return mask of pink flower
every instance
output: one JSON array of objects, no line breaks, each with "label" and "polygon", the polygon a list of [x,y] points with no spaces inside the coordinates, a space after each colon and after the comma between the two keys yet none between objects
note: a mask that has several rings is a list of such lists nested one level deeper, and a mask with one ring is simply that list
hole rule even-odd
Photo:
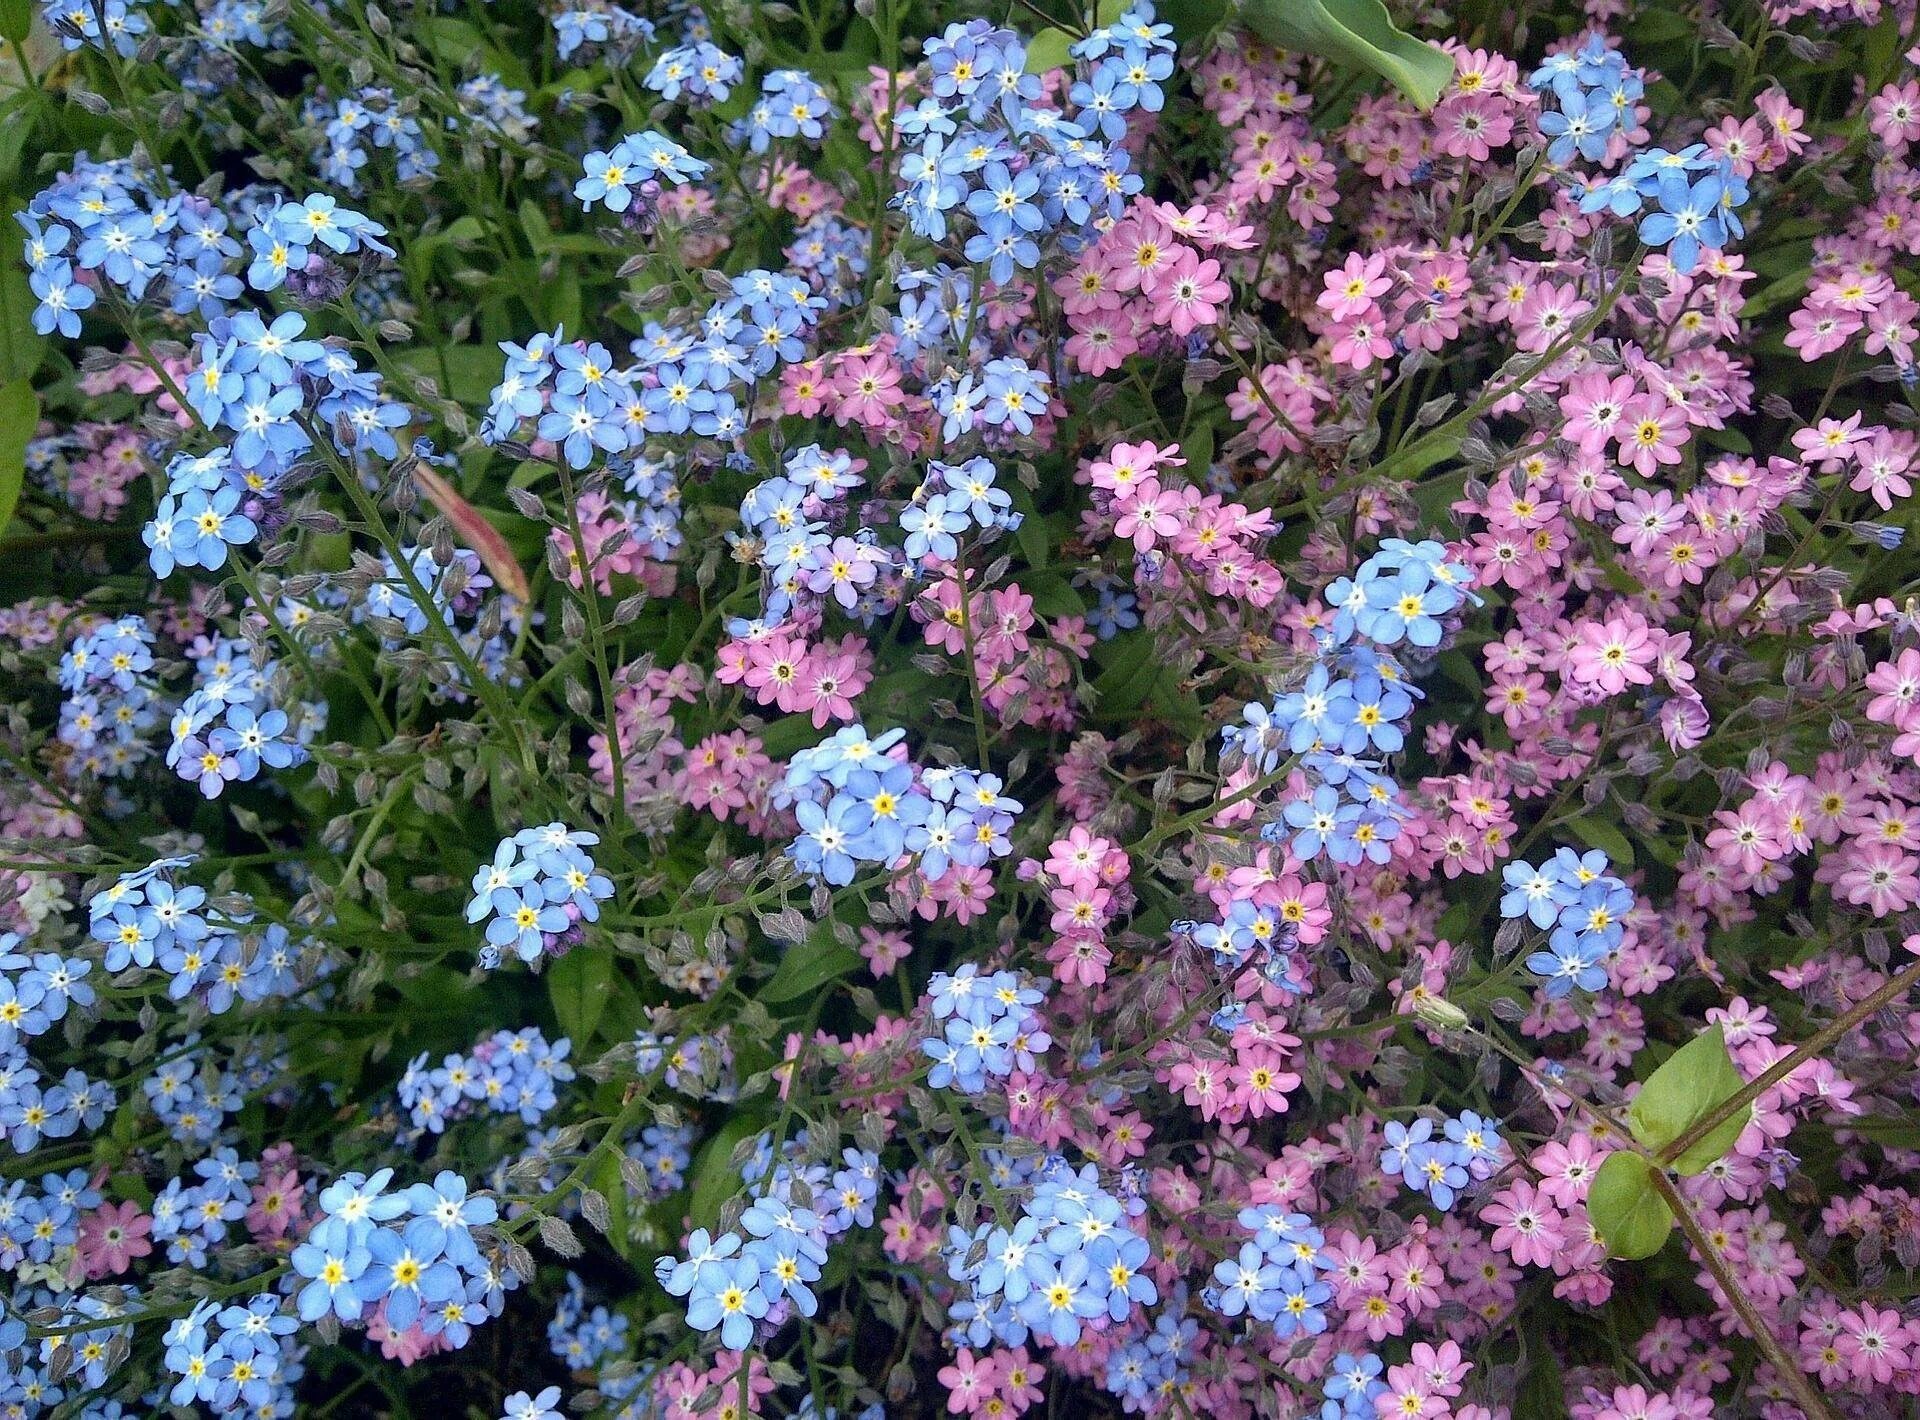
[{"label": "pink flower", "polygon": [[1328,272],[1323,278],[1325,289],[1316,299],[1316,304],[1338,321],[1345,321],[1376,308],[1377,299],[1392,288],[1392,279],[1385,274],[1387,258],[1378,254],[1366,256],[1351,252],[1340,269]]},{"label": "pink flower", "polygon": [[1569,654],[1565,673],[1576,683],[1592,686],[1607,696],[1618,694],[1630,685],[1649,685],[1654,679],[1651,668],[1658,654],[1644,619],[1628,614],[1610,618],[1602,623],[1581,623],[1578,629],[1579,639]]},{"label": "pink flower", "polygon": [[1162,490],[1157,480],[1149,477],[1115,502],[1120,515],[1115,524],[1115,536],[1131,540],[1137,552],[1151,551],[1159,539],[1169,537],[1178,530],[1180,523],[1171,510],[1178,503],[1174,495]]},{"label": "pink flower", "polygon": [[79,1225],[77,1241],[78,1258],[89,1280],[98,1280],[126,1272],[136,1259],[148,1256],[153,1251],[149,1236],[153,1222],[134,1202],[106,1203],[83,1216]]},{"label": "pink flower", "polygon": [[1229,300],[1230,287],[1220,274],[1220,263],[1211,259],[1202,260],[1194,250],[1184,246],[1158,285],[1154,299],[1155,317],[1165,321],[1173,334],[1184,337],[1196,329],[1218,322],[1221,307]]},{"label": "pink flower", "polygon": [[1658,395],[1644,394],[1634,398],[1625,409],[1616,433],[1619,444],[1617,462],[1633,468],[1644,477],[1652,477],[1660,466],[1680,463],[1680,450],[1687,438],[1687,418],[1683,409],[1670,404]]},{"label": "pink flower", "polygon": [[1873,694],[1863,712],[1869,721],[1893,725],[1897,729],[1910,728],[1920,711],[1920,650],[1908,647],[1894,660],[1878,664],[1865,676],[1864,687]]},{"label": "pink flower", "polygon": [[1556,1253],[1566,1240],[1565,1219],[1534,1185],[1524,1180],[1518,1180],[1497,1194],[1480,1210],[1480,1220],[1495,1226],[1491,1242],[1496,1249],[1509,1253],[1518,1264],[1549,1267]]}]

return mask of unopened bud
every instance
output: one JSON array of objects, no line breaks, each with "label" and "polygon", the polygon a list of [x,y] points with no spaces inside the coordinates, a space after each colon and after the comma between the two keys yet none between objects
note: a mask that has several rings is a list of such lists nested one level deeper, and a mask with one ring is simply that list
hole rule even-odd
[{"label": "unopened bud", "polygon": [[1455,1031],[1465,1029],[1470,1023],[1470,1018],[1463,1010],[1443,997],[1422,993],[1416,997],[1412,1012],[1424,1023],[1443,1030]]}]

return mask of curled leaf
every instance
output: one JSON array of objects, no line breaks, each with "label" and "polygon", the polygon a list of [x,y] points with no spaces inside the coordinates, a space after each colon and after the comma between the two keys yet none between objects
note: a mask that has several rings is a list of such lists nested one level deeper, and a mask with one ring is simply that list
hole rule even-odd
[{"label": "curled leaf", "polygon": [[423,463],[415,463],[412,476],[423,494],[448,518],[461,542],[477,554],[496,584],[503,590],[523,603],[531,602],[529,582],[501,534],[445,480]]},{"label": "curled leaf", "polygon": [[1263,39],[1283,49],[1315,55],[1375,72],[1388,79],[1423,111],[1431,110],[1455,72],[1452,59],[1440,50],[1396,28],[1381,0],[1243,0],[1241,11],[1246,24]]}]

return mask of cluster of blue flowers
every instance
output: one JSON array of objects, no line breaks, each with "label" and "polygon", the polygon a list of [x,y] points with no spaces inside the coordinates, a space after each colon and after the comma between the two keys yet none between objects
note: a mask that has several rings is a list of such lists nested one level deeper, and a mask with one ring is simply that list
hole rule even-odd
[{"label": "cluster of blue flowers", "polygon": [[140,301],[157,278],[169,273],[190,273],[208,251],[222,256],[233,241],[224,234],[224,220],[197,222],[199,202],[178,194],[162,201],[141,181],[129,160],[79,160],[71,173],[64,174],[15,215],[27,234],[23,252],[30,271],[30,286],[38,301],[33,319],[38,332],[74,338],[80,334],[80,313],[95,304],[96,292],[77,280],[75,270],[88,271],[132,301]]},{"label": "cluster of blue flowers", "polygon": [[1562,998],[1576,989],[1592,992],[1602,989],[1608,980],[1604,964],[1619,946],[1625,934],[1625,918],[1634,908],[1633,891],[1613,873],[1607,856],[1597,848],[1582,855],[1565,846],[1540,867],[1520,860],[1505,864],[1502,874],[1504,889],[1499,905],[1500,916],[1550,932],[1545,947],[1528,955],[1525,965],[1541,979],[1548,997]]},{"label": "cluster of blue flowers", "polygon": [[[134,1332],[124,1307],[93,1293],[58,1292],[45,1287],[16,1289],[12,1300],[14,1311],[44,1306],[58,1317],[49,1328],[55,1333],[41,1337],[38,1344],[39,1370],[24,1363],[25,1323],[11,1319],[0,1323],[0,1350],[21,1358],[21,1364],[8,1366],[0,1376],[0,1402],[10,1414],[56,1413],[67,1393],[62,1385],[71,1386],[76,1397],[90,1398],[99,1393],[130,1350]],[[118,1420],[122,1413],[117,1402],[74,1412],[91,1420]],[[71,1200],[81,1196],[70,1173],[62,1191]],[[128,1299],[138,1298],[138,1287],[126,1288]],[[157,1407],[161,1395],[157,1391],[148,1398]]]},{"label": "cluster of blue flowers", "polygon": [[218,797],[229,783],[251,781],[265,769],[281,770],[306,762],[308,745],[324,720],[323,704],[298,704],[296,721],[274,703],[274,662],[255,666],[245,643],[219,638],[210,642],[195,659],[196,686],[170,718],[170,738],[164,762],[181,778],[196,785],[207,799]]},{"label": "cluster of blue flowers", "polygon": [[832,309],[845,309],[864,300],[869,250],[865,229],[824,211],[803,224],[796,232],[794,241],[781,250],[793,270],[803,274],[814,292]]},{"label": "cluster of blue flowers", "polygon": [[146,737],[158,723],[160,700],[152,650],[154,633],[139,616],[124,616],[95,631],[78,635],[60,660],[56,682],[65,693],[57,738],[73,752],[67,763],[70,774],[100,778],[123,778],[152,752]]},{"label": "cluster of blue flowers", "polygon": [[903,547],[909,576],[917,564],[928,559],[955,560],[959,553],[958,537],[973,529],[1013,532],[1021,525],[1022,515],[1012,510],[1010,493],[996,485],[998,471],[985,457],[974,456],[959,464],[929,461],[927,477],[899,517],[899,526],[907,534]]},{"label": "cluster of blue flowers", "polygon": [[926,988],[932,1014],[942,1033],[923,1040],[921,1049],[934,1063],[926,1081],[931,1089],[952,1088],[971,1096],[985,1091],[988,1079],[1006,1079],[1017,1070],[1031,1072],[1036,1068],[1036,1057],[1049,1050],[1052,1040],[1035,1009],[1045,998],[1045,992],[1021,974],[1005,970],[983,977],[972,962],[962,964],[954,973],[935,972]]},{"label": "cluster of blue flowers", "polygon": [[564,61],[586,46],[612,43],[625,49],[653,40],[656,30],[651,20],[635,15],[618,5],[609,4],[601,8],[563,11],[554,15],[552,22],[556,35],[556,55]]},{"label": "cluster of blue flowers", "polygon": [[899,165],[903,188],[894,199],[914,232],[935,242],[947,239],[950,218],[965,210],[971,227],[964,255],[1002,285],[1040,263],[1042,241],[1054,237],[1069,251],[1090,238],[1101,221],[1116,219],[1142,183],[1117,141],[1125,134],[1127,112],[1159,110],[1163,96],[1159,83],[1172,73],[1171,29],[1154,23],[1152,7],[1144,2],[1075,46],[1075,56],[1095,62],[1090,77],[1074,86],[1071,97],[1079,112],[1072,118],[1043,105],[1041,77],[1026,72],[1027,50],[1019,35],[980,19],[952,25],[925,46],[932,77],[930,94],[895,117],[896,128],[913,143]]},{"label": "cluster of blue flowers", "polygon": [[439,1135],[451,1124],[481,1112],[516,1115],[528,1126],[537,1126],[557,1103],[556,1086],[574,1078],[574,1070],[568,1062],[572,1042],[564,1038],[551,1045],[536,1026],[515,1032],[500,1030],[478,1044],[470,1054],[447,1054],[438,1068],[428,1067],[429,1054],[422,1052],[410,1062],[396,1087],[399,1102],[415,1127]]},{"label": "cluster of blue flowers", "polygon": [[[584,469],[599,455],[641,454],[649,436],[692,432],[731,445],[745,433],[746,416],[734,389],[751,390],[783,361],[797,360],[805,353],[801,332],[811,327],[825,303],[798,277],[757,269],[732,278],[731,293],[706,311],[696,334],[651,323],[632,347],[637,364],[621,371],[607,348],[595,342],[566,343],[563,330],[535,335],[524,344],[500,343],[507,359],[501,383],[494,389],[481,433],[483,441],[498,444],[512,437],[525,419],[536,419],[538,437],[557,443],[570,468]],[[582,182],[583,189],[603,187],[608,167]],[[627,188],[608,186],[608,198]]]},{"label": "cluster of blue flowers", "polygon": [[[1730,159],[1712,153],[1701,143],[1675,152],[1654,148],[1632,153],[1625,167],[1612,177],[1581,182],[1580,209],[1587,213],[1605,211],[1624,219],[1650,208],[1639,224],[1638,238],[1650,247],[1665,247],[1676,272],[1693,272],[1703,249],[1717,249],[1745,234],[1737,209],[1748,200],[1747,182]],[[1645,93],[1644,76],[1594,32],[1580,48],[1555,55],[1528,78],[1533,90],[1551,95],[1557,107],[1542,112],[1539,126],[1551,138],[1547,157],[1556,164],[1568,165],[1576,155],[1594,164],[1605,160],[1614,141],[1634,125],[1634,109]]]},{"label": "cluster of blue flowers", "polygon": [[1074,1346],[1086,1322],[1101,1316],[1118,1323],[1128,1319],[1136,1305],[1153,1306],[1159,1299],[1158,1289],[1145,1272],[1150,1244],[1128,1224],[1143,1209],[1136,1198],[1122,1199],[1102,1186],[1097,1167],[1090,1163],[1077,1170],[1054,1155],[1032,1168],[1033,1187],[1018,1218],[982,1223],[970,1231],[952,1226],[944,1253],[951,1279],[969,1288],[969,1297],[949,1309],[964,1338],[959,1344],[1018,1346],[1032,1333],[1050,1337],[1060,1346]]},{"label": "cluster of blue flowers", "polygon": [[1589,162],[1602,162],[1616,134],[1633,125],[1634,107],[1644,96],[1644,78],[1639,70],[1629,68],[1623,55],[1607,45],[1603,36],[1593,31],[1582,45],[1553,55],[1527,79],[1530,88],[1552,99],[1556,107],[1540,112],[1540,130],[1549,137],[1548,160],[1560,166],[1569,165],[1577,155]]},{"label": "cluster of blue flowers", "polygon": [[81,1213],[101,1205],[102,1195],[91,1183],[85,1170],[76,1169],[66,1174],[46,1173],[35,1191],[26,1178],[15,1178],[0,1196],[0,1269],[15,1272],[34,1264],[47,1265],[55,1263],[62,1251],[75,1245]]},{"label": "cluster of blue flowers", "polygon": [[1278,1338],[1320,1334],[1328,1326],[1323,1307],[1331,1299],[1332,1289],[1321,1277],[1334,1266],[1322,1251],[1324,1235],[1307,1216],[1267,1204],[1241,1209],[1236,1221],[1252,1233],[1252,1239],[1241,1244],[1236,1255],[1215,1265],[1210,1285],[1203,1290],[1202,1301],[1224,1317],[1243,1316],[1270,1325]]},{"label": "cluster of blue flowers", "polygon": [[297,275],[313,280],[328,261],[327,252],[339,257],[368,251],[391,258],[395,251],[380,241],[387,229],[362,214],[339,206],[333,197],[317,193],[298,203],[278,202],[258,215],[247,237],[252,256],[247,271],[247,283],[257,291],[275,290]]},{"label": "cluster of blue flowers", "polygon": [[176,1319],[165,1332],[163,1365],[174,1380],[165,1397],[174,1407],[203,1402],[217,1414],[276,1414],[292,1411],[297,1383],[304,1376],[304,1347],[292,1339],[299,1322],[282,1310],[282,1299],[272,1293],[259,1293],[243,1304],[225,1306],[213,1301],[200,1301],[187,1316]]},{"label": "cluster of blue flowers", "polygon": [[614,895],[611,880],[599,872],[585,849],[599,842],[598,835],[556,823],[523,829],[498,844],[493,860],[477,870],[472,881],[473,896],[465,912],[468,923],[476,924],[490,917],[480,963],[488,969],[498,965],[503,950],[509,948],[523,961],[531,962],[544,954],[557,954],[574,939],[579,923],[598,921],[599,903]]},{"label": "cluster of blue flowers", "polygon": [[25,1042],[46,1033],[66,1017],[70,1007],[88,1008],[95,1000],[90,961],[53,952],[26,953],[17,950],[22,941],[15,933],[0,934],[0,1132],[19,1154],[32,1151],[43,1137],[59,1138],[99,1128],[116,1103],[114,1090],[105,1082],[93,1081],[77,1068],[68,1070],[60,1081],[42,1088],[41,1076],[26,1052]]},{"label": "cluster of blue flowers", "polygon": [[706,38],[690,38],[689,42],[670,48],[661,54],[644,79],[644,85],[669,102],[684,102],[688,107],[701,108],[724,103],[744,75],[744,67],[740,59],[721,50]]},{"label": "cluster of blue flowers", "polygon": [[97,14],[91,0],[46,0],[42,8],[43,17],[50,31],[60,39],[63,49],[70,53],[88,44],[98,47],[108,43],[121,58],[131,58],[137,53],[141,36],[150,31],[150,22],[143,9],[129,7],[125,0],[105,0]]},{"label": "cluster of blue flowers", "polygon": [[817,143],[824,135],[824,125],[834,117],[836,111],[827,93],[810,75],[802,71],[785,69],[770,71],[762,81],[760,97],[745,119],[731,126],[730,137],[737,142],[744,139],[753,153],[765,153],[775,140],[802,138]]},{"label": "cluster of blue flowers", "polygon": [[801,831],[786,851],[803,871],[837,887],[852,883],[859,864],[887,864],[908,853],[919,855],[919,869],[929,880],[944,875],[949,865],[980,866],[1011,851],[1010,829],[1023,805],[1005,795],[1000,777],[968,769],[935,767],[921,769],[888,753],[906,734],[898,728],[870,737],[858,723],[841,728],[832,737],[794,755],[774,797],[778,806],[792,806]]},{"label": "cluster of blue flowers", "polygon": [[1409,1124],[1394,1120],[1386,1123],[1379,1167],[1386,1176],[1400,1178],[1405,1187],[1428,1198],[1441,1211],[1449,1211],[1469,1182],[1488,1179],[1504,1163],[1504,1143],[1499,1133],[1500,1123],[1469,1110],[1441,1121],[1441,1133],[1436,1137],[1434,1119],[1422,1115]]},{"label": "cluster of blue flowers", "polygon": [[360,191],[360,174],[372,158],[372,149],[392,149],[399,182],[431,178],[439,169],[440,157],[427,142],[420,121],[401,107],[390,88],[365,87],[330,104],[318,97],[308,100],[303,115],[308,125],[323,132],[323,141],[313,154],[314,167],[325,181],[351,194]]},{"label": "cluster of blue flowers", "polygon": [[647,1176],[649,1197],[662,1198],[677,1192],[685,1184],[686,1172],[691,1164],[691,1150],[699,1135],[693,1124],[652,1124],[645,1127],[639,1139],[629,1142],[624,1152],[642,1167]]},{"label": "cluster of blue flowers", "polygon": [[734,636],[753,640],[782,625],[795,610],[825,609],[830,603],[866,627],[895,611],[908,583],[919,576],[921,562],[934,558],[953,560],[959,553],[959,538],[971,530],[1013,531],[1022,517],[1011,509],[1011,495],[997,484],[998,470],[982,456],[955,465],[931,460],[925,480],[902,509],[897,523],[906,537],[898,550],[880,544],[871,527],[856,521],[850,535],[835,535],[827,519],[851,517],[857,513],[848,494],[863,483],[847,452],[808,445],[787,456],[782,473],[754,485],[743,498],[740,511],[744,533],[728,534],[737,554],[761,566],[764,576],[764,610],[758,620],[735,619],[728,627]]},{"label": "cluster of blue flowers", "polygon": [[[265,504],[236,474],[230,448],[223,447],[205,456],[176,455],[167,469],[168,485],[143,533],[154,575],[164,577],[181,567],[216,570],[226,565],[230,548],[254,544],[261,528],[242,505],[259,512]],[[305,436],[298,426],[275,417],[272,437],[280,445],[275,462],[283,455],[289,459],[303,449]],[[304,325],[301,317],[289,311],[274,323]],[[297,391],[286,390],[288,409],[298,402]],[[266,488],[274,479],[262,473],[258,481]],[[238,385],[242,377],[236,372],[229,377]]]},{"label": "cluster of blue flowers", "polygon": [[[702,1332],[718,1331],[722,1346],[740,1350],[783,1325],[790,1315],[814,1316],[818,1303],[810,1285],[820,1278],[832,1241],[855,1227],[871,1227],[881,1177],[878,1155],[848,1147],[837,1170],[822,1164],[797,1164],[786,1158],[774,1164],[772,1140],[763,1138],[759,1153],[742,1172],[748,1183],[761,1185],[758,1195],[738,1220],[743,1233],[725,1232],[716,1239],[704,1228],[690,1234],[686,1257],[662,1256],[655,1262],[656,1277],[669,1295],[687,1298],[687,1324]],[[804,1133],[787,1146],[795,1155],[806,1146]]]},{"label": "cluster of blue flowers", "polygon": [[370,1320],[376,1308],[388,1326],[398,1332],[418,1324],[426,1335],[442,1337],[455,1348],[466,1344],[474,1327],[502,1310],[509,1277],[483,1258],[472,1230],[497,1221],[497,1207],[491,1198],[469,1194],[467,1182],[455,1172],[442,1170],[431,1184],[418,1183],[397,1194],[386,1192],[394,1171],[382,1168],[370,1177],[347,1173],[319,1195],[323,1217],[291,1255],[297,1311],[304,1322],[331,1315],[343,1322]]},{"label": "cluster of blue flowers", "polygon": [[[1215,967],[1231,978],[1250,963],[1270,983],[1289,991],[1298,991],[1300,978],[1295,954],[1299,945],[1299,924],[1286,919],[1275,907],[1239,897],[1230,903],[1219,923],[1203,923],[1186,919],[1174,920],[1168,930],[1175,935],[1185,937],[1211,954]],[[1239,1001],[1229,1001],[1213,1013],[1212,1025],[1231,1034],[1245,1014]]]},{"label": "cluster of blue flowers", "polygon": [[[538,120],[525,110],[526,92],[508,87],[499,75],[482,73],[462,82],[456,90],[456,97],[466,115],[466,129],[492,133],[518,141],[525,141],[538,126]],[[450,117],[447,121],[449,130],[460,131],[462,126],[459,120]]]},{"label": "cluster of blue flowers", "polygon": [[629,1327],[628,1318],[601,1305],[589,1306],[584,1285],[577,1276],[569,1271],[563,1293],[558,1302],[547,1332],[551,1353],[572,1372],[590,1371],[622,1354]]},{"label": "cluster of blue flowers", "polygon": [[232,1148],[221,1148],[195,1164],[192,1176],[176,1176],[156,1194],[152,1207],[152,1241],[166,1243],[170,1263],[205,1268],[211,1254],[217,1253],[226,1241],[230,1226],[244,1217],[251,1199],[251,1186],[260,1176],[259,1164],[241,1159]]},{"label": "cluster of blue flowers", "polygon": [[1129,1338],[1109,1353],[1104,1382],[1107,1391],[1117,1397],[1128,1413],[1151,1412],[1153,1399],[1180,1390],[1189,1383],[1201,1333],[1198,1319],[1187,1314],[1188,1297],[1185,1283],[1175,1283],[1151,1329],[1145,1336]]},{"label": "cluster of blue flowers", "polygon": [[225,1013],[237,1000],[256,1001],[294,995],[301,988],[294,969],[301,950],[285,926],[273,922],[257,928],[244,908],[231,915],[211,915],[203,888],[175,885],[172,874],[192,864],[189,858],[162,859],[121,878],[89,900],[90,935],[104,946],[104,969],[109,973],[156,967],[169,975],[168,996],[176,1002],[192,997],[214,1014]]},{"label": "cluster of blue flowers", "polygon": [[627,211],[637,197],[645,204],[663,181],[677,186],[704,174],[711,165],[690,155],[682,146],[658,132],[650,130],[623,137],[610,151],[590,151],[583,160],[584,176],[574,186],[574,195],[589,211],[597,201],[615,214]]},{"label": "cluster of blue flowers", "polygon": [[1387,539],[1350,577],[1337,578],[1323,593],[1333,617],[1320,635],[1321,655],[1297,685],[1268,704],[1248,703],[1241,723],[1222,732],[1227,748],[1239,751],[1254,769],[1271,776],[1291,754],[1308,774],[1307,793],[1287,801],[1280,819],[1261,831],[1271,841],[1287,840],[1294,855],[1305,862],[1324,854],[1338,864],[1386,863],[1400,830],[1399,787],[1373,756],[1394,754],[1404,747],[1406,721],[1419,694],[1388,648],[1406,643],[1421,651],[1439,646],[1446,618],[1470,598],[1471,569],[1448,561],[1444,544]]}]

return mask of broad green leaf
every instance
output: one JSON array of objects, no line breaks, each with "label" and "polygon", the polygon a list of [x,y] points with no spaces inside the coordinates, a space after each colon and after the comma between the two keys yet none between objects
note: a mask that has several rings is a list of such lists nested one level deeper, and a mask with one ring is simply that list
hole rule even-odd
[{"label": "broad green leaf", "polygon": [[0,105],[0,189],[11,189],[16,186],[22,167],[22,155],[36,127],[42,95],[37,91],[23,88]]},{"label": "broad green leaf", "polygon": [[38,424],[40,402],[26,379],[19,379],[0,389],[0,536],[4,534],[10,524],[24,487],[26,447]]},{"label": "broad green leaf", "polygon": [[724,1203],[744,1186],[738,1170],[730,1162],[732,1150],[739,1141],[758,1130],[756,1122],[749,1115],[737,1114],[724,1123],[701,1151],[692,1170],[690,1196],[687,1211],[695,1226],[710,1226],[714,1224]]},{"label": "broad green leaf", "polygon": [[547,972],[549,993],[561,1030],[572,1039],[576,1050],[584,1049],[607,1006],[613,989],[614,969],[610,951],[580,945],[551,964]]},{"label": "broad green leaf", "polygon": [[29,287],[24,266],[10,260],[0,263],[0,382],[24,382],[39,369],[47,341],[32,327],[32,313],[37,303]]},{"label": "broad green leaf", "polygon": [[24,43],[30,33],[33,7],[30,0],[0,0],[0,38],[16,44]]},{"label": "broad green leaf", "polygon": [[[1657,1153],[1676,1140],[1717,1107],[1739,1093],[1745,1083],[1727,1051],[1721,1026],[1715,1024],[1697,1035],[1666,1060],[1644,1084],[1628,1109],[1633,1136],[1646,1148]],[[1737,1111],[1671,1162],[1675,1170],[1684,1175],[1697,1174],[1725,1155],[1736,1141],[1752,1114],[1751,1110]]]},{"label": "broad green leaf", "polygon": [[1612,824],[1592,814],[1583,814],[1568,821],[1567,826],[1575,836],[1580,838],[1590,847],[1599,849],[1606,854],[1616,868],[1630,868],[1634,865],[1635,855],[1630,841]]},{"label": "broad green leaf", "polygon": [[1650,1165],[1636,1154],[1619,1150],[1608,1157],[1595,1175],[1587,1198],[1588,1213],[1596,1232],[1613,1257],[1634,1261],[1651,1256],[1661,1248],[1674,1225],[1671,1212],[1655,1185]]},{"label": "broad green leaf", "polygon": [[1396,478],[1410,483],[1431,467],[1457,455],[1463,440],[1460,433],[1435,430],[1402,447],[1373,467],[1372,472],[1383,478]]},{"label": "broad green leaf", "polygon": [[1226,20],[1231,8],[1228,0],[1167,0],[1158,9],[1158,19],[1172,26],[1175,37],[1183,46],[1208,36]]},{"label": "broad green leaf", "polygon": [[860,966],[863,959],[854,950],[842,945],[827,929],[818,929],[804,942],[787,950],[773,976],[758,992],[758,1000],[767,1005],[779,1004],[812,994]]},{"label": "broad green leaf", "polygon": [[1050,28],[1039,32],[1028,44],[1025,71],[1030,74],[1042,74],[1057,69],[1071,67],[1070,47],[1074,41],[1073,36],[1064,30]]},{"label": "broad green leaf", "polygon": [[1423,111],[1430,110],[1454,75],[1453,61],[1447,54],[1394,27],[1382,0],[1242,0],[1242,14],[1248,27],[1263,39],[1283,49],[1310,54],[1369,70],[1388,79]]},{"label": "broad green leaf", "polygon": [[1015,530],[1015,539],[1030,567],[1036,571],[1048,565],[1049,544],[1047,527],[1035,508],[1032,496],[1022,485],[1014,484],[1013,496],[1014,507],[1022,516],[1021,525]]}]

